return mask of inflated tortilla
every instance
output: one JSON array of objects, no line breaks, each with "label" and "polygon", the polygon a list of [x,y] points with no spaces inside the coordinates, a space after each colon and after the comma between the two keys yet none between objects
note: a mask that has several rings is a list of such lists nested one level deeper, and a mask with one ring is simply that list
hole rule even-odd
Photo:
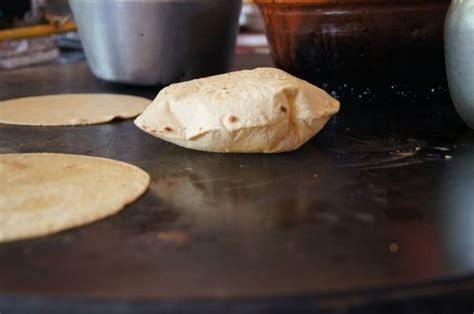
[{"label": "inflated tortilla", "polygon": [[29,97],[0,101],[0,123],[17,125],[46,126],[88,125],[108,122],[117,119],[124,119],[133,118],[141,114],[151,101],[145,98],[133,96],[112,94],[61,94],[59,95],[53,95]]},{"label": "inflated tortilla", "polygon": [[273,68],[258,68],[258,69],[235,72],[171,85],[161,91],[151,105],[135,120],[135,124],[143,130],[166,141],[188,148],[212,152],[275,153],[295,150],[316,134],[339,109],[339,102],[320,89],[283,71]]},{"label": "inflated tortilla", "polygon": [[73,155],[42,153],[33,153],[29,154],[4,154],[0,156],[0,242],[37,237],[93,222],[116,213],[140,196],[147,189],[150,180],[148,174],[139,168],[122,162],[102,158]]}]

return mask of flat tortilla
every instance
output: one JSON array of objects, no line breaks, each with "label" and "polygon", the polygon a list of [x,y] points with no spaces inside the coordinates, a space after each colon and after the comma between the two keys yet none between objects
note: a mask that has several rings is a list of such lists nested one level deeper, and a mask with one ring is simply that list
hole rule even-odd
[{"label": "flat tortilla", "polygon": [[10,241],[42,236],[93,222],[116,213],[143,194],[148,187],[150,179],[148,174],[135,166],[117,161],[103,158],[74,155],[43,153],[30,153],[28,154],[4,154],[0,156],[0,243]]},{"label": "flat tortilla", "polygon": [[96,124],[109,122],[115,119],[127,119],[135,117],[142,113],[151,102],[149,99],[134,96],[111,94],[61,94],[59,95],[53,95],[29,97],[0,101],[0,123],[18,125],[41,126],[61,126],[84,125]]}]

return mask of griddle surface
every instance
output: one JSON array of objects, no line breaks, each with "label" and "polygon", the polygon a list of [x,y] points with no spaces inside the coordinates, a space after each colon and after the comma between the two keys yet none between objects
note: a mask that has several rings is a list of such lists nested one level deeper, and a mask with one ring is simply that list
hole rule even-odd
[{"label": "griddle surface", "polygon": [[[37,152],[54,152],[100,156],[129,162],[149,172],[152,178],[150,190],[140,199],[118,215],[91,225],[39,239],[0,245],[0,290],[3,295],[146,300],[186,300],[193,299],[226,300],[312,295],[337,295],[345,291],[394,291],[443,284],[440,293],[471,283],[474,272],[474,133],[465,128],[450,104],[402,106],[357,106],[343,103],[341,111],[318,136],[296,152],[276,155],[230,155],[202,153],[181,148],[147,135],[134,126],[131,120],[86,127],[29,127],[0,125],[0,153]],[[4,72],[0,74],[0,99],[52,93],[81,92],[113,92],[133,94],[153,98],[159,89],[131,87],[109,84],[94,79],[84,63]]]}]

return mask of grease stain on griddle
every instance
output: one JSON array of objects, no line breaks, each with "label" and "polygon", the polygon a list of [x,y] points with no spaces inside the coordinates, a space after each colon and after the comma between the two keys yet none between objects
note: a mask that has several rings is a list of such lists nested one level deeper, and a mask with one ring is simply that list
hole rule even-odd
[{"label": "grease stain on griddle", "polygon": [[370,223],[375,222],[376,219],[374,215],[367,213],[359,212],[357,212],[353,214],[354,217],[357,221],[365,223]]},{"label": "grease stain on griddle", "polygon": [[[450,147],[439,146],[429,147],[425,141],[412,138],[403,139],[396,136],[383,138],[376,138],[372,137],[358,138],[357,136],[345,134],[340,136],[341,140],[340,144],[345,146],[342,149],[336,148],[331,150],[337,153],[337,156],[347,160],[349,162],[341,164],[340,168],[357,168],[361,170],[377,170],[393,168],[405,167],[432,161],[449,160],[453,159],[451,155],[441,154],[451,151]],[[367,160],[367,156],[371,156],[370,160]]]},{"label": "grease stain on griddle", "polygon": [[401,138],[395,135],[382,138],[369,136],[360,137],[355,134],[343,131],[343,134],[336,132],[339,139],[337,147],[331,149],[339,159],[346,160],[340,164],[339,168],[358,168],[362,170],[369,170],[404,167],[426,162],[434,159],[421,151],[427,146],[425,141],[413,138]]},{"label": "grease stain on griddle", "polygon": [[184,245],[189,244],[191,240],[190,236],[186,233],[182,231],[176,230],[171,230],[167,231],[162,231],[158,233],[158,239],[164,243],[178,245],[180,246]]}]

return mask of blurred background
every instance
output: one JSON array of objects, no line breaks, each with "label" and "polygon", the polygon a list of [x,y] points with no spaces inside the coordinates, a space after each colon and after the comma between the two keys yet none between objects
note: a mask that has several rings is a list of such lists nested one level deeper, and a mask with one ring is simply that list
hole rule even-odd
[{"label": "blurred background", "polygon": [[[85,56],[68,1],[62,0],[0,0],[0,70],[11,70],[17,68],[52,63],[68,63],[83,60]],[[242,54],[261,54],[268,55],[270,52],[265,34],[263,21],[257,7],[252,0],[244,0],[239,21],[239,35],[237,41],[236,52]]]},{"label": "blurred background", "polygon": [[[164,86],[172,83],[255,66],[275,66],[321,87],[338,99],[353,103],[376,103],[380,101],[398,103],[450,103],[446,76],[443,31],[450,0],[364,0],[307,0],[300,2],[289,0],[242,0],[217,1],[149,1],[145,2],[105,0],[101,1],[53,0],[0,0],[0,71],[50,63],[64,64],[87,60],[89,66],[95,76],[106,81],[135,85]],[[237,37],[235,27],[239,11]],[[81,41],[77,29],[83,34]]]}]

